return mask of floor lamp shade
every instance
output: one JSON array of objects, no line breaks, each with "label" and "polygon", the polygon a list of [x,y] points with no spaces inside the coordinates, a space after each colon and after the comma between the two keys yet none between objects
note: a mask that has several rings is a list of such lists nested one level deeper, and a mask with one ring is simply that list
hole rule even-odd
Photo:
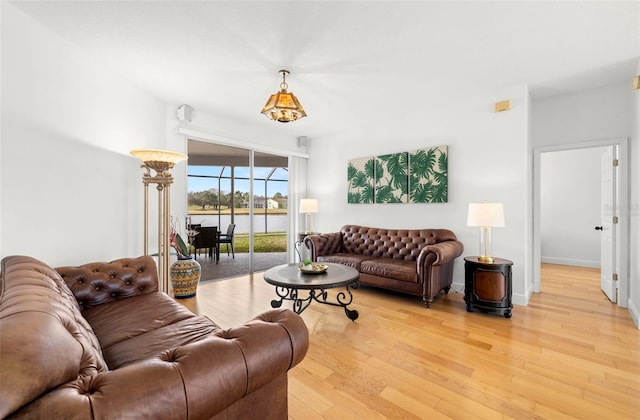
[{"label": "floor lamp shade", "polygon": [[304,214],[306,219],[305,233],[308,234],[314,233],[313,232],[311,221],[311,215],[318,212],[318,199],[305,198],[307,199],[301,199],[300,202],[299,213]]},{"label": "floor lamp shade", "polygon": [[502,203],[495,203],[483,202],[481,203],[469,203],[467,225],[470,226],[480,227],[480,251],[479,260],[485,262],[493,262],[494,259],[491,255],[491,228],[496,227],[505,227],[504,211]]}]

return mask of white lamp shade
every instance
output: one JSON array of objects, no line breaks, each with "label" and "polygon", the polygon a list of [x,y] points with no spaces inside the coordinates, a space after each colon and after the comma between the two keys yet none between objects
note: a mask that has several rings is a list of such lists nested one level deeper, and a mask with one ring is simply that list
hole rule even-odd
[{"label": "white lamp shade", "polygon": [[299,213],[318,213],[318,203],[317,199],[312,199],[306,198],[308,199],[302,199],[300,200],[300,204]]},{"label": "white lamp shade", "polygon": [[505,223],[503,205],[502,203],[494,203],[485,202],[481,203],[469,203],[467,224],[468,226],[487,227],[504,227]]}]

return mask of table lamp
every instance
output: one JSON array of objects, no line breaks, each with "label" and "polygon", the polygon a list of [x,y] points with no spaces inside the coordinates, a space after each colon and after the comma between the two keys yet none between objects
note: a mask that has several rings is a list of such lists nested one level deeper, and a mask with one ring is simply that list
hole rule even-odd
[{"label": "table lamp", "polygon": [[505,227],[503,203],[490,203],[486,201],[481,203],[469,203],[467,225],[472,226],[480,227],[480,252],[479,261],[491,263],[495,260],[491,255],[491,227]]},{"label": "table lamp", "polygon": [[311,221],[312,214],[317,213],[318,211],[318,203],[317,199],[305,198],[307,199],[301,199],[300,202],[299,213],[304,213],[306,217],[305,225],[306,229],[305,234],[311,234],[313,233]]}]

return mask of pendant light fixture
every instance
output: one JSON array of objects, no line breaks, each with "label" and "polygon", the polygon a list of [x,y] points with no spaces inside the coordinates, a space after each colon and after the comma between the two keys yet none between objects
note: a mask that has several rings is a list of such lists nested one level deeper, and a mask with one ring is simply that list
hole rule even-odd
[{"label": "pendant light fixture", "polygon": [[279,70],[283,79],[280,85],[281,90],[274,94],[272,94],[262,109],[261,113],[265,115],[270,119],[279,122],[286,123],[306,117],[304,109],[296,97],[292,92],[287,92],[288,86],[286,82],[286,76],[291,73],[287,70]]}]

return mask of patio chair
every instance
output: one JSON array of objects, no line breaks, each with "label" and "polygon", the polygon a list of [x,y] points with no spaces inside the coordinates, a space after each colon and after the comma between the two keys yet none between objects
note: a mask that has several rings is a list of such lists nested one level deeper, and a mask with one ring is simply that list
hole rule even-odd
[{"label": "patio chair", "polygon": [[226,244],[227,250],[227,255],[229,255],[229,244],[231,247],[231,252],[234,259],[235,257],[233,241],[235,226],[235,224],[229,224],[226,234],[220,234],[218,240],[218,253],[219,251],[220,244]]},{"label": "patio chair", "polygon": [[218,239],[218,230],[217,226],[213,227],[200,227],[196,229],[199,233],[194,237],[193,241],[194,251],[194,256],[196,260],[199,253],[199,250],[206,249],[210,258],[214,258],[215,255],[216,264],[218,262],[219,252],[217,248]]}]

